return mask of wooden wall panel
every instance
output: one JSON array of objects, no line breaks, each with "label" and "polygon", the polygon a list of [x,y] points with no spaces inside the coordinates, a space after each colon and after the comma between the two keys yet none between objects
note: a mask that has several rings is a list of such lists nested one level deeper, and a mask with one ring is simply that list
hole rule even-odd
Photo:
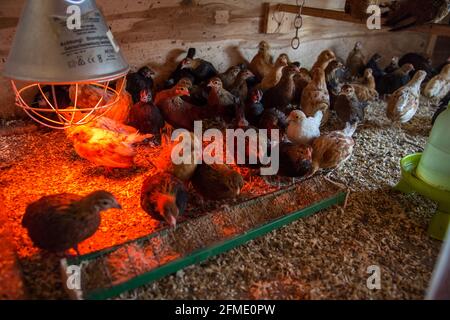
[{"label": "wooden wall panel", "polygon": [[[125,54],[133,69],[147,63],[158,71],[158,79],[163,78],[174,66],[189,46],[195,46],[198,50],[198,55],[210,60],[222,71],[230,65],[249,59],[256,53],[258,42],[264,39],[272,44],[275,55],[285,51],[294,60],[298,60],[307,67],[312,65],[318,53],[323,49],[331,48],[344,59],[356,40],[361,40],[365,43],[367,55],[377,51],[384,55],[386,63],[393,56],[409,51],[424,51],[429,36],[414,33],[392,34],[369,31],[362,26],[308,17],[304,17],[304,27],[300,35],[302,42],[300,49],[295,51],[290,48],[290,41],[294,33],[265,35],[261,33],[263,20],[263,1],[253,0],[222,0],[166,0],[162,1],[152,0],[97,0]],[[18,19],[24,0],[1,0],[0,5],[0,73],[6,59]],[[18,111],[13,105],[14,100],[8,83],[0,77],[0,118],[9,118],[16,115]],[[336,9],[343,9],[345,0],[306,0],[308,6]],[[215,16],[218,11],[227,11],[229,16],[228,24],[216,24]],[[295,4],[295,0],[287,0],[283,3]]]}]

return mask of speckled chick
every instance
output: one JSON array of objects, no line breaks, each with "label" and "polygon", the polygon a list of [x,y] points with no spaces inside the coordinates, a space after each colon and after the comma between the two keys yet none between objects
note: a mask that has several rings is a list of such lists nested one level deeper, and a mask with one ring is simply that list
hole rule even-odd
[{"label": "speckled chick", "polygon": [[141,191],[141,208],[153,218],[160,221],[164,221],[168,223],[170,227],[175,227],[177,223],[177,219],[183,214],[186,208],[188,199],[188,193],[183,182],[172,174],[165,172],[161,172],[145,178]]},{"label": "speckled chick", "polygon": [[200,164],[197,168],[195,173],[192,179],[192,183],[196,191],[200,193],[205,198],[213,200],[220,200],[238,197],[244,184],[244,179],[240,174],[224,164],[214,164],[210,165],[206,164]]},{"label": "speckled chick", "polygon": [[409,121],[413,118],[417,111],[419,106],[420,100],[420,95],[421,85],[427,75],[426,71],[418,70],[409,83],[406,86],[402,87],[396,91],[389,97],[387,109],[387,116],[391,121],[396,122],[405,123]]},{"label": "speckled chick", "polygon": [[316,172],[320,169],[331,169],[339,167],[351,157],[355,143],[352,137],[357,128],[356,124],[350,125],[352,124],[347,123],[346,128],[343,130],[326,133],[314,140],[312,147],[313,147],[313,154],[312,173]]},{"label": "speckled chick", "polygon": [[78,252],[78,244],[92,236],[97,230],[101,222],[100,212],[114,208],[121,209],[121,207],[113,195],[105,191],[96,191],[84,197],[79,195],[67,193],[46,196],[28,205],[22,220],[22,226],[27,229],[29,236],[36,247],[53,252],[63,252],[72,248]]}]

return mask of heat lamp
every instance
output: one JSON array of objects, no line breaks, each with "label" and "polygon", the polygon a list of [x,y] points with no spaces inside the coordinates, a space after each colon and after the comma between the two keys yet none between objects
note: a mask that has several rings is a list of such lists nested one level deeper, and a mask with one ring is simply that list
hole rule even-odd
[{"label": "heat lamp", "polygon": [[[4,68],[4,76],[10,80],[16,97],[16,105],[23,109],[36,122],[54,129],[65,129],[72,126],[85,124],[105,114],[119,99],[129,68],[104,19],[94,0],[26,0],[9,56]],[[70,98],[68,105],[58,104],[58,94],[65,91]],[[80,99],[81,87],[89,87],[90,91],[95,93],[88,99]],[[33,100],[40,93],[40,103]]]},{"label": "heat lamp", "polygon": [[395,188],[400,191],[406,193],[410,193],[417,192],[428,198],[438,203],[438,209],[431,222],[428,229],[428,234],[432,237],[439,240],[443,240],[447,232],[450,228],[450,131],[448,128],[450,125],[450,107],[437,118],[433,128],[427,145],[423,153],[413,154],[401,159],[402,179]]}]

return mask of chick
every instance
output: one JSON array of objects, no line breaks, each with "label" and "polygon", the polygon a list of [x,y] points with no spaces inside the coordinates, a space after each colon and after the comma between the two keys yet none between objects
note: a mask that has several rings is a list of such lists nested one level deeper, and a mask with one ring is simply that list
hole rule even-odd
[{"label": "chick", "polygon": [[215,116],[223,119],[227,122],[230,122],[235,115],[235,107],[237,99],[234,95],[225,89],[223,87],[222,81],[217,77],[213,77],[209,82],[207,86],[211,88],[208,99],[208,106],[214,113]]},{"label": "chick", "polygon": [[284,67],[288,65],[288,58],[286,54],[281,54],[277,59],[273,67],[272,67],[270,71],[262,80],[259,87],[261,90],[265,91],[275,86],[280,80],[282,76],[282,72]]},{"label": "chick", "polygon": [[389,74],[399,69],[400,68],[399,63],[399,57],[395,56],[391,58],[391,60],[389,65],[384,69],[384,73],[387,74]]},{"label": "chick", "polygon": [[155,98],[154,100],[154,104],[159,107],[160,107],[162,103],[166,100],[171,98],[172,97],[177,95],[182,96],[180,95],[186,94],[190,95],[189,89],[188,86],[181,85],[184,84],[188,84],[188,79],[183,77],[177,85],[169,89],[166,89],[161,91],[157,93]]},{"label": "chick", "polygon": [[315,115],[320,109],[323,112],[322,125],[328,121],[329,117],[330,98],[325,79],[325,71],[321,68],[316,68],[312,70],[313,74],[312,80],[303,91],[301,102],[301,107],[306,116],[311,117]]},{"label": "chick", "polygon": [[444,98],[438,108],[434,114],[432,118],[432,124],[433,126],[436,120],[442,112],[444,112],[448,108],[450,101],[450,91]]},{"label": "chick", "polygon": [[288,110],[288,108],[294,101],[296,86],[294,80],[295,75],[300,71],[296,66],[291,66],[286,66],[282,71],[282,76],[279,82],[273,87],[267,90],[264,94],[263,99],[263,103],[266,108],[275,108],[280,110],[286,113]]},{"label": "chick", "polygon": [[228,68],[226,72],[222,73],[218,76],[221,80],[225,89],[230,90],[231,87],[235,82],[238,76],[243,69],[244,71],[244,65],[238,65]]},{"label": "chick", "polygon": [[198,84],[202,82],[206,81],[213,77],[215,77],[219,74],[215,67],[209,62],[205,60],[198,58],[195,59],[187,58],[183,60],[181,68],[183,70],[188,69],[194,75],[195,79],[194,84]]},{"label": "chick", "polygon": [[311,76],[310,72],[306,69],[304,68],[300,68],[299,72],[294,76],[295,90],[294,96],[294,100],[295,102],[300,101],[303,91],[312,79]]},{"label": "chick", "polygon": [[[189,135],[184,134],[180,134],[173,139],[173,141],[163,143],[161,150],[153,161],[152,161],[160,171],[167,172],[173,175],[184,182],[188,182],[192,177],[197,166],[197,160],[201,159],[201,155],[196,151],[201,149],[201,144],[198,138],[190,131]],[[172,158],[173,154],[185,160],[181,163],[175,163]],[[184,154],[184,152],[190,152],[190,154]],[[195,146],[199,147],[196,150]],[[169,141],[170,138],[166,140]]]},{"label": "chick", "polygon": [[354,49],[350,52],[346,62],[347,67],[350,77],[355,78],[361,76],[365,68],[366,63],[364,54],[362,52],[362,48],[363,48],[362,44],[359,40],[355,45]]},{"label": "chick", "polygon": [[336,98],[339,94],[342,86],[345,82],[346,70],[345,66],[340,61],[336,60],[332,60],[329,64],[325,70],[326,80],[327,86],[330,96],[330,107],[334,107],[334,102]]},{"label": "chick", "polygon": [[217,200],[230,199],[239,196],[241,190],[244,184],[244,179],[239,173],[231,169],[227,165],[221,164],[214,164],[210,165],[206,164],[200,164],[197,168],[192,179],[192,183],[196,191],[204,197],[208,199]]},{"label": "chick", "polygon": [[67,129],[67,137],[73,142],[75,150],[79,156],[88,160],[97,165],[109,168],[128,168],[133,166],[136,153],[134,145],[152,137],[151,134],[142,135],[138,133],[136,129],[127,126],[121,125],[111,119],[101,118],[96,121],[92,121],[85,125],[76,126]]},{"label": "chick", "polygon": [[155,72],[147,66],[142,66],[137,72],[133,73],[129,73],[127,76],[126,89],[131,95],[133,103],[134,104],[140,101],[140,94],[142,90],[146,90],[147,92],[152,93],[154,86],[154,82],[152,76],[154,76]]},{"label": "chick", "polygon": [[378,84],[377,90],[380,95],[386,95],[391,94],[401,87],[405,85],[411,80],[410,72],[415,70],[412,64],[405,64],[400,68],[392,73],[384,75]]},{"label": "chick", "polygon": [[321,52],[317,59],[317,60],[311,69],[311,73],[314,69],[319,68],[320,68],[324,70],[326,69],[328,65],[331,61],[336,59],[336,56],[334,52],[330,50],[326,50],[322,52]]},{"label": "chick", "polygon": [[280,145],[280,166],[279,175],[283,176],[292,177],[303,177],[307,175],[311,172],[312,168],[312,149],[310,146],[300,145],[296,145],[289,142],[282,142]]},{"label": "chick", "polygon": [[363,122],[365,113],[364,111],[368,103],[360,102],[355,93],[355,88],[351,85],[343,85],[341,92],[337,98],[334,107],[337,116],[341,122],[353,124]]},{"label": "chick", "polygon": [[422,82],[425,80],[427,74],[424,70],[420,70],[416,72],[413,78],[406,86],[402,87],[396,91],[389,97],[387,109],[387,116],[391,121],[396,122],[405,123],[409,121],[413,118],[416,113],[419,106],[420,98],[420,91]]},{"label": "chick", "polygon": [[141,98],[140,102],[136,103],[131,110],[128,117],[128,125],[129,125],[137,129],[140,133],[158,135],[165,124],[164,119],[159,109],[151,102],[151,97],[145,89],[141,93]]},{"label": "chick", "polygon": [[269,74],[273,66],[273,58],[270,54],[270,48],[269,44],[265,41],[261,41],[259,44],[259,51],[252,60],[249,66],[249,70],[259,79],[261,80]]},{"label": "chick", "polygon": [[428,82],[423,91],[423,95],[433,100],[438,105],[442,99],[450,92],[450,64],[447,64],[442,70],[440,74],[434,77]]},{"label": "chick", "polygon": [[189,196],[185,186],[181,180],[169,173],[161,172],[146,178],[143,183],[140,201],[142,209],[153,218],[160,221],[165,221],[171,227],[176,227],[178,218],[183,214],[186,208]]},{"label": "chick", "polygon": [[342,165],[351,157],[355,143],[352,137],[356,129],[356,124],[351,125],[347,122],[346,129],[339,131],[333,131],[325,134],[314,140],[312,147],[313,147],[312,175],[320,169],[331,169],[340,167]]},{"label": "chick", "polygon": [[78,195],[66,193],[46,196],[28,205],[22,220],[22,226],[27,229],[29,236],[36,247],[53,252],[63,252],[72,248],[79,254],[78,248],[78,244],[92,236],[97,230],[101,222],[100,212],[114,208],[121,209],[121,207],[113,195],[105,191],[96,191],[84,197]]},{"label": "chick", "polygon": [[387,19],[386,18],[385,24],[391,28],[390,31],[396,31],[403,30],[429,23],[437,23],[444,19],[448,14],[450,10],[450,0],[402,0],[394,3],[392,6]]},{"label": "chick", "polygon": [[401,57],[399,61],[399,65],[402,66],[406,64],[412,64],[415,70],[422,70],[426,72],[427,74],[426,80],[429,80],[438,73],[436,71],[433,67],[431,58],[428,57],[418,53],[410,52],[412,53],[408,53]]},{"label": "chick", "polygon": [[276,129],[282,131],[280,132],[284,132],[288,125],[287,120],[285,113],[277,109],[265,109],[261,117],[259,124],[259,128],[268,130],[268,135],[270,139],[271,137],[270,133],[272,129]]},{"label": "chick", "polygon": [[371,58],[365,67],[365,69],[371,69],[372,71],[373,76],[376,82],[379,81],[380,78],[385,75],[385,71],[382,70],[380,66],[380,62],[382,58],[381,54],[375,53]]},{"label": "chick", "polygon": [[238,75],[233,84],[230,86],[229,91],[231,93],[241,101],[245,102],[247,100],[248,94],[248,87],[247,80],[253,77],[254,77],[254,75],[251,71],[247,70],[242,70]]},{"label": "chick", "polygon": [[169,93],[166,99],[165,99],[158,105],[166,122],[176,128],[183,128],[192,131],[194,128],[194,122],[209,119],[212,115],[213,110],[203,107],[195,105],[182,99],[183,96],[189,96],[190,92],[187,88],[179,87],[177,85],[177,89]]},{"label": "chick", "polygon": [[264,110],[264,106],[261,102],[263,96],[263,92],[262,91],[258,89],[254,89],[250,94],[249,98],[245,106],[245,116],[248,121],[254,126],[258,125],[261,116]]},{"label": "chick", "polygon": [[181,78],[186,78],[193,82],[195,81],[195,77],[194,75],[189,68],[187,68],[183,69],[183,66],[185,59],[194,59],[194,58],[196,54],[196,49],[194,48],[189,48],[186,56],[183,60],[179,62],[176,69],[172,73],[169,78],[166,82],[164,87],[167,88],[165,89],[170,88],[179,82]]},{"label": "chick", "polygon": [[376,84],[375,79],[372,74],[372,69],[365,69],[363,77],[361,83],[353,83],[351,84],[359,101],[363,102],[367,102],[376,100],[380,97],[376,89]]},{"label": "chick", "polygon": [[307,118],[303,112],[299,110],[292,111],[287,119],[288,123],[287,134],[288,139],[295,144],[310,145],[314,139],[320,136],[320,127],[323,116],[322,110],[317,111],[314,117]]}]

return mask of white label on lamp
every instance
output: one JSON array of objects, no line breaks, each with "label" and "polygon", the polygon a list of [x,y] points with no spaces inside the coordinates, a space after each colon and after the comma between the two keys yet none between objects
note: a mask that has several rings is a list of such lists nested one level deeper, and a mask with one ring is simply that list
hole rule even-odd
[{"label": "white label on lamp", "polygon": [[116,42],[112,33],[110,29],[106,34],[111,43],[111,44],[113,47],[116,53],[118,53],[120,50],[120,48]]}]

